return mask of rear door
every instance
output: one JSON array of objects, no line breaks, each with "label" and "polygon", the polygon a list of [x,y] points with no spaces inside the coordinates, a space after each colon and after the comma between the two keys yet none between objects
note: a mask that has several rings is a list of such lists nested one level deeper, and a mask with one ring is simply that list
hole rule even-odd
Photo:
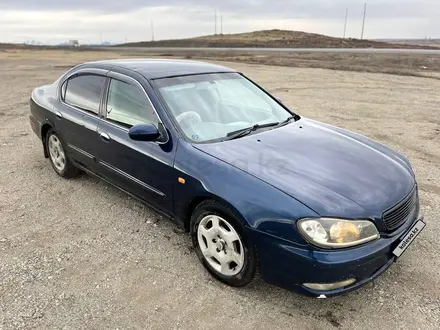
[{"label": "rear door", "polygon": [[98,128],[99,143],[98,156],[100,171],[108,180],[129,192],[141,198],[154,207],[165,213],[170,213],[172,209],[173,183],[173,165],[175,150],[168,144],[153,142],[134,141],[129,138],[128,131],[134,124],[151,123],[158,126],[160,119],[142,86],[134,79],[118,73],[111,72],[107,75],[111,78],[104,99],[104,108],[102,119],[99,123]]},{"label": "rear door", "polygon": [[102,106],[102,99],[105,83],[107,79],[104,75],[107,71],[101,70],[94,70],[75,74],[67,79],[63,84],[61,88],[60,98],[56,113],[57,121],[56,127],[58,127],[59,132],[68,149],[68,153],[73,160],[89,170],[96,171],[97,167],[96,159],[97,149],[99,146],[99,140],[97,132],[99,116]]}]

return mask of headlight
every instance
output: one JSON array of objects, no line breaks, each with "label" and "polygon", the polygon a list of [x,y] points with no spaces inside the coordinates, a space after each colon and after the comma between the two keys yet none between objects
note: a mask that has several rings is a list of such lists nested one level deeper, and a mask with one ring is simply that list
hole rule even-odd
[{"label": "headlight", "polygon": [[328,218],[314,218],[312,219],[303,219],[298,221],[297,225],[300,232],[304,237],[307,240],[314,245],[325,248],[342,248],[349,247],[365,243],[379,238],[379,233],[375,225],[371,221],[365,220],[347,220]]}]

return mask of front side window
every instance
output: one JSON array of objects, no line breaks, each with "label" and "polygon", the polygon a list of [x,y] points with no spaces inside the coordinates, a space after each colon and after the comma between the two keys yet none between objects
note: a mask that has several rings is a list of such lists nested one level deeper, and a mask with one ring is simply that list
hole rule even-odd
[{"label": "front side window", "polygon": [[151,123],[157,125],[158,121],[157,117],[151,104],[143,92],[139,88],[124,82],[118,80],[112,79],[110,83],[107,102],[106,117],[108,120],[128,128],[135,125],[140,124]]},{"label": "front side window", "polygon": [[65,103],[91,113],[98,114],[99,110],[102,89],[105,81],[104,77],[96,75],[81,75],[69,79],[63,86],[62,91],[62,96]]},{"label": "front side window", "polygon": [[236,131],[257,125],[267,125],[281,123],[293,115],[289,112],[249,80],[237,73],[217,73],[159,79],[153,81],[154,86],[165,102],[175,120],[188,139],[195,142],[203,142],[225,138]]}]

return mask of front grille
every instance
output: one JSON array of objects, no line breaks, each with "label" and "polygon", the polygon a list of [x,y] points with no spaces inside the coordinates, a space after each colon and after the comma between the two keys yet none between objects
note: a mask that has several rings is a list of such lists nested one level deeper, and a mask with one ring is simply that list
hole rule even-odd
[{"label": "front grille", "polygon": [[410,218],[416,216],[416,212],[418,208],[418,196],[417,189],[415,186],[411,193],[403,200],[393,207],[383,213],[382,219],[386,229],[390,231],[396,229],[400,226]]}]

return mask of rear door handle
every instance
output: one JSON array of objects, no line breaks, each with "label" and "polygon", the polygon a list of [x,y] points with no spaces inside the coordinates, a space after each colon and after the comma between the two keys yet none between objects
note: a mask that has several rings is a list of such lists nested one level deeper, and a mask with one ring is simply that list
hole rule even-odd
[{"label": "rear door handle", "polygon": [[107,142],[109,142],[111,140],[110,136],[106,133],[105,132],[101,132],[100,135],[101,139],[102,139]]},{"label": "rear door handle", "polygon": [[57,118],[60,119],[64,118],[63,117],[61,112],[58,111],[55,113]]}]

